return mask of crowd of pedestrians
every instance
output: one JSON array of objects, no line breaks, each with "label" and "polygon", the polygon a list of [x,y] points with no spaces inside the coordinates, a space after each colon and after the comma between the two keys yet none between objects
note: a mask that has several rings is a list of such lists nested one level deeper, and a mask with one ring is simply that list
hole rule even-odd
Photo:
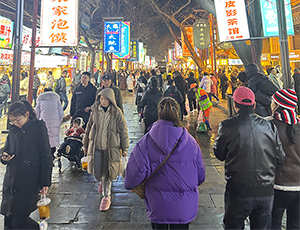
[{"label": "crowd of pedestrians", "polygon": [[[293,76],[295,89],[283,89],[280,73],[276,68],[269,68],[266,77],[255,64],[245,65],[245,71],[234,70],[229,73],[221,69],[216,76],[212,73],[204,72],[196,79],[193,71],[187,72],[187,77],[180,71],[171,71],[165,76],[156,68],[149,71],[138,70],[134,71],[124,70],[101,73],[98,69],[92,77],[90,73],[76,70],[72,78],[71,89],[67,89],[68,70],[62,71],[61,77],[55,81],[51,71],[48,74],[44,92],[38,95],[38,89],[41,83],[35,71],[34,78],[33,107],[26,100],[16,102],[9,107],[7,115],[12,126],[2,151],[1,162],[7,165],[3,186],[1,212],[5,217],[5,229],[38,229],[39,225],[29,217],[35,206],[39,194],[46,194],[51,184],[51,174],[57,146],[61,154],[69,154],[71,150],[82,148],[88,160],[88,173],[92,174],[98,182],[98,191],[102,196],[99,206],[100,211],[107,211],[111,204],[111,183],[120,174],[121,157],[127,157],[129,142],[127,125],[125,121],[122,94],[134,97],[140,119],[144,124],[144,135],[134,148],[130,156],[125,175],[124,187],[130,191],[147,180],[145,190],[147,214],[153,229],[188,229],[191,221],[198,215],[198,187],[205,181],[205,168],[199,145],[183,126],[181,122],[193,114],[197,116],[197,132],[204,124],[207,132],[212,129],[210,123],[210,111],[213,105],[232,94],[235,116],[223,121],[219,125],[218,134],[213,147],[214,155],[221,161],[225,161],[225,177],[226,181],[224,225],[226,229],[243,229],[245,220],[249,216],[251,229],[281,229],[283,214],[287,209],[287,229],[300,229],[300,145],[300,120],[297,114],[297,104],[299,115],[300,71],[296,69]],[[72,127],[65,133],[72,139],[65,139],[65,143],[59,143],[60,126],[69,104],[68,95],[72,91],[70,103],[70,114]],[[10,85],[8,76],[3,76],[0,82],[1,116],[10,94]],[[19,90],[28,91],[28,77],[24,72]],[[81,145],[73,144],[72,138],[82,137]]]}]

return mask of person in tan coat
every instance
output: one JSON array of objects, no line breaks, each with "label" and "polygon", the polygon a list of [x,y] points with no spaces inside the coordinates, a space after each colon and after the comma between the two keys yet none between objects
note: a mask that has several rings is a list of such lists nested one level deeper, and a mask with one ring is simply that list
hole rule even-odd
[{"label": "person in tan coat", "polygon": [[98,192],[104,196],[101,201],[100,207],[100,211],[105,211],[109,209],[111,202],[111,186],[112,180],[116,179],[120,171],[121,154],[123,157],[127,156],[127,152],[129,145],[128,132],[125,118],[120,108],[116,104],[114,92],[111,88],[104,88],[97,96],[95,102],[91,108],[92,112],[89,119],[86,129],[86,134],[83,140],[84,150],[88,158],[88,172],[93,175],[99,181]]}]

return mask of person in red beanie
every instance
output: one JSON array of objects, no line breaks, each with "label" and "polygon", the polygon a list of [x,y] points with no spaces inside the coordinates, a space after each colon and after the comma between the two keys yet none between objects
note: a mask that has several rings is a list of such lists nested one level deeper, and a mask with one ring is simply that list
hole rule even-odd
[{"label": "person in red beanie", "polygon": [[219,126],[218,136],[213,147],[215,156],[221,161],[225,161],[225,178],[227,182],[225,194],[225,213],[223,221],[225,225],[225,229],[244,229],[244,221],[249,216],[251,229],[271,229],[271,217],[274,195],[274,187],[276,167],[283,163],[285,154],[283,150],[277,129],[273,123],[261,117],[256,115],[253,111],[255,107],[255,96],[252,90],[246,87],[241,87],[236,89],[233,95],[234,105],[237,115],[221,122]]},{"label": "person in red beanie", "polygon": [[282,225],[282,219],[284,211],[287,211],[286,229],[300,229],[300,154],[300,119],[298,118],[295,110],[298,100],[295,90],[291,89],[283,89],[273,93],[271,107],[273,120],[272,121],[277,127],[284,151],[286,155],[283,165],[276,170],[274,204],[272,214],[272,225],[271,229],[281,229]]}]

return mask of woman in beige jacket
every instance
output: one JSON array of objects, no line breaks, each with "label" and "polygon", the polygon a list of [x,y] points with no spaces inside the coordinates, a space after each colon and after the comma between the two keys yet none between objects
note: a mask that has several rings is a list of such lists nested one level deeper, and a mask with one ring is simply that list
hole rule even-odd
[{"label": "woman in beige jacket", "polygon": [[100,211],[105,211],[109,209],[111,202],[111,182],[118,176],[120,169],[121,156],[127,156],[127,152],[129,145],[127,126],[123,113],[116,104],[114,92],[111,88],[105,88],[97,96],[94,104],[91,108],[92,112],[86,128],[86,134],[83,141],[85,152],[88,157],[88,172],[93,175],[99,182],[98,191],[104,196],[101,201],[100,207]]}]

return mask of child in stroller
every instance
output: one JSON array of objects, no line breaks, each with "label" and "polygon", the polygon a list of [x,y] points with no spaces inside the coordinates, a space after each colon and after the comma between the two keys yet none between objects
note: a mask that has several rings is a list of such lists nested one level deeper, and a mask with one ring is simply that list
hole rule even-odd
[{"label": "child in stroller", "polygon": [[62,156],[67,157],[69,161],[77,163],[76,164],[76,168],[80,169],[81,167],[81,163],[80,161],[83,156],[82,145],[82,139],[85,132],[83,128],[82,127],[84,124],[83,119],[81,117],[75,118],[72,123],[72,127],[71,128],[66,130],[65,135],[68,137],[65,137],[64,141],[61,145],[58,150],[58,154],[57,154],[59,158],[58,161],[58,165],[61,170],[61,162],[60,157]]}]

